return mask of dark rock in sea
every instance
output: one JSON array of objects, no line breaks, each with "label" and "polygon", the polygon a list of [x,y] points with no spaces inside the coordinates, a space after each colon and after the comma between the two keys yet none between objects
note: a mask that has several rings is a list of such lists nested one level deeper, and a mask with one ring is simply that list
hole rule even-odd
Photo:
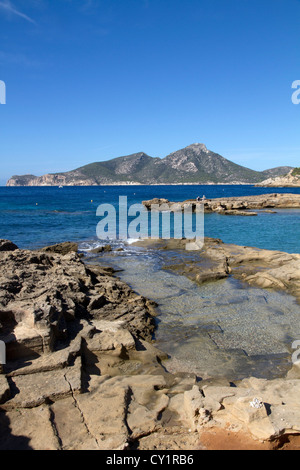
[{"label": "dark rock in sea", "polygon": [[62,243],[51,246],[46,247],[41,250],[42,251],[50,253],[54,253],[64,255],[74,252],[77,253],[78,251],[78,245],[77,243],[69,242],[65,242],[63,243]]},{"label": "dark rock in sea", "polygon": [[18,248],[15,244],[10,241],[1,239],[0,242],[0,251],[13,251],[18,249]]},{"label": "dark rock in sea", "polygon": [[97,254],[105,252],[111,252],[112,250],[112,249],[111,245],[106,245],[104,246],[98,247],[90,251],[90,253],[95,254]]}]

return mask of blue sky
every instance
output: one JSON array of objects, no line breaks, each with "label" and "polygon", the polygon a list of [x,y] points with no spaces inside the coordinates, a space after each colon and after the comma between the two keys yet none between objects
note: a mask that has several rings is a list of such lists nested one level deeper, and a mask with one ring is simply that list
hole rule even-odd
[{"label": "blue sky", "polygon": [[259,170],[282,165],[300,166],[300,105],[291,104],[292,82],[300,79],[300,0],[0,0],[0,80],[5,81],[7,89],[7,105],[0,105],[0,185],[12,175],[30,173],[40,175],[49,172],[67,171],[88,163],[143,151],[154,157],[161,157],[195,142],[203,142],[210,149],[240,164]]}]

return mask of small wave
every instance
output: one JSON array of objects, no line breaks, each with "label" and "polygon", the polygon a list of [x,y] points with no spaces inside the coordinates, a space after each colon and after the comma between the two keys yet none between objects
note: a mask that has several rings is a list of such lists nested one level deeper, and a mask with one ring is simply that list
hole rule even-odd
[{"label": "small wave", "polygon": [[122,250],[119,254],[123,253],[128,255],[131,253],[135,253],[140,250],[136,247],[132,247],[132,245],[141,240],[134,238],[130,238],[126,240],[112,239],[114,240],[108,239],[82,241],[79,246],[80,251],[88,254],[93,250],[110,245],[113,251],[116,251],[121,248]]},{"label": "small wave", "polygon": [[125,242],[129,245],[130,245],[139,241],[141,240],[139,239],[129,239]]}]

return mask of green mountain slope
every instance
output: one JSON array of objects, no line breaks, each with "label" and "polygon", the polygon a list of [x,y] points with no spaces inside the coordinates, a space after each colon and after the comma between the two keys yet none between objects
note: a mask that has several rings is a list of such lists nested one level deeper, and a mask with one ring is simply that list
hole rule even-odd
[{"label": "green mountain slope", "polygon": [[142,152],[113,159],[108,161],[92,163],[65,173],[50,174],[39,177],[30,175],[13,177],[8,181],[7,186],[23,186],[92,185],[119,184],[181,184],[185,183],[206,184],[253,184],[258,183],[266,179],[266,175],[281,174],[287,167],[282,167],[264,172],[257,172],[234,163],[207,149],[204,144],[194,144],[175,152],[162,159],[152,157]]}]

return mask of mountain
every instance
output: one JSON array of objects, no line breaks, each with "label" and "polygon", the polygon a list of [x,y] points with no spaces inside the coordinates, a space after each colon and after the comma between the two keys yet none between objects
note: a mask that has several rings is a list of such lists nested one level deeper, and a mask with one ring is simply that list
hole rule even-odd
[{"label": "mountain", "polygon": [[265,180],[272,171],[279,171],[279,169],[269,170],[265,172],[257,172],[234,163],[207,149],[205,145],[197,143],[170,154],[164,158],[154,158],[142,152],[113,159],[108,161],[92,163],[69,172],[53,174],[49,174],[39,177],[31,175],[19,176],[14,176],[7,182],[7,186],[83,186],[129,184],[227,184],[254,184]]},{"label": "mountain", "polygon": [[244,183],[248,184],[254,182],[261,181],[262,176],[260,172],[257,172],[236,164],[226,159],[218,154],[208,150],[204,144],[194,144],[169,155],[162,160],[160,165],[164,171],[162,176],[166,182],[172,183],[173,179],[180,183],[186,182],[201,183],[205,184],[210,183],[214,184],[221,183]]}]

